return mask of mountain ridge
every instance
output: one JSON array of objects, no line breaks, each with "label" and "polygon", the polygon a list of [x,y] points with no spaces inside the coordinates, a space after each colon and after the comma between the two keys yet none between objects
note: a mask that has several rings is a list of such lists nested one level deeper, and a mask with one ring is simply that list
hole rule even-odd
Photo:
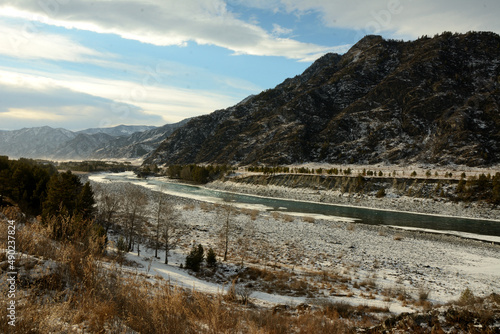
[{"label": "mountain ridge", "polygon": [[500,93],[500,36],[494,33],[476,32],[457,34],[446,32],[433,38],[425,37],[407,42],[386,40],[379,36],[367,36],[358,42],[344,55],[328,54],[320,58],[301,74],[234,106],[192,119],[161,144],[143,163],[148,164],[228,163],[244,165],[255,164],[285,164],[309,162],[373,164],[377,163],[400,164],[420,163],[424,164],[484,166],[500,163],[500,119],[499,115]]},{"label": "mountain ridge", "polygon": [[107,128],[91,128],[79,131],[71,131],[66,129],[47,126],[35,127],[9,131],[0,131],[0,155],[5,155],[15,158],[21,157],[60,160],[68,160],[141,158],[153,150],[178,127],[184,124],[186,120],[179,122],[158,127],[150,126],[134,126],[123,125]]},{"label": "mountain ridge", "polygon": [[122,124],[117,126],[112,127],[100,128],[90,128],[78,131],[75,133],[88,134],[93,134],[102,133],[107,134],[113,136],[126,136],[131,135],[137,132],[142,132],[153,129],[158,128],[154,126],[138,125],[124,125]]}]

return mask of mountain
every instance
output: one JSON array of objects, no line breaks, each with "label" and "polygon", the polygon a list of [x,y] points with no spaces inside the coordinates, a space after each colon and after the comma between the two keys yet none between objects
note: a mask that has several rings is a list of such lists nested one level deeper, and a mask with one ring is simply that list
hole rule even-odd
[{"label": "mountain", "polygon": [[94,158],[94,153],[109,142],[115,139],[117,137],[104,133],[100,133],[98,132],[93,134],[79,133],[72,139],[62,144],[49,155],[50,158],[56,160],[85,160]]},{"label": "mountain", "polygon": [[112,159],[129,158],[141,158],[152,151],[176,129],[188,121],[184,120],[178,123],[165,125],[161,127],[143,126],[130,126],[122,125],[111,128],[100,128],[90,129],[74,132],[62,128],[55,129],[47,126],[36,128],[27,128],[11,131],[0,131],[0,155],[5,155],[15,158],[23,157],[62,160]]},{"label": "mountain", "polygon": [[75,133],[65,129],[59,128],[55,129],[47,126],[42,127],[24,128],[19,130],[9,131],[0,131],[0,155],[7,155],[14,158],[24,157],[43,158],[51,156],[57,149],[60,146],[72,139],[76,137]]},{"label": "mountain", "polygon": [[109,158],[133,158],[142,157],[152,152],[169,136],[177,129],[186,124],[189,119],[187,119],[177,123],[171,124],[167,124],[161,127],[150,129],[146,131],[133,133],[132,135],[111,140],[103,145],[93,153],[93,157],[102,159]]},{"label": "mountain", "polygon": [[87,134],[96,134],[100,133],[105,134],[112,136],[128,136],[138,132],[142,132],[150,130],[157,128],[153,126],[140,126],[120,125],[115,127],[103,128],[92,128],[84,130],[79,131],[76,133]]},{"label": "mountain", "polygon": [[232,107],[193,119],[167,139],[145,160],[145,164],[201,163],[282,164],[314,162],[373,164],[377,163],[406,164],[410,163],[453,164],[476,166],[492,165],[500,163],[500,36],[494,33],[474,32],[463,34],[453,34],[447,32],[432,38],[425,37],[409,42],[386,40],[379,36],[365,36],[344,55],[328,54],[320,58],[303,73]]}]

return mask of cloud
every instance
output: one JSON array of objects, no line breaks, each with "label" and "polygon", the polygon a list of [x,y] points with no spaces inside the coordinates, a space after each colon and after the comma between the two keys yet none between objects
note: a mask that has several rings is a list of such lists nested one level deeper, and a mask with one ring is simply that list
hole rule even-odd
[{"label": "cloud", "polygon": [[272,32],[274,36],[278,36],[287,35],[291,34],[293,31],[293,29],[291,29],[285,28],[275,23],[273,25],[273,30]]},{"label": "cloud", "polygon": [[[313,12],[318,13],[326,26],[337,28],[346,28],[358,31],[360,36],[367,34],[383,34],[398,37],[414,38],[426,34],[431,35],[445,31],[462,32],[473,30],[485,30],[500,33],[500,21],[497,16],[500,11],[500,2],[496,0],[470,1],[466,0],[445,0],[441,1],[429,0],[422,0],[418,1],[406,0],[341,1],[337,0],[275,0],[267,3],[263,1],[257,1],[256,5],[262,8],[268,6],[269,11],[277,6],[284,12],[300,15]],[[249,2],[250,7],[254,2]]]},{"label": "cloud", "polygon": [[38,26],[32,23],[18,24],[6,23],[0,20],[0,54],[19,59],[44,59],[58,61],[68,61],[75,62],[90,61],[97,58],[110,57],[110,54],[103,54],[95,50],[86,47],[65,36],[43,32]]},{"label": "cloud", "polygon": [[26,126],[36,126],[49,124],[74,129],[80,129],[84,127],[98,127],[122,124],[141,124],[160,125],[207,113],[236,103],[236,97],[204,91],[162,86],[151,76],[145,76],[141,82],[107,79],[75,74],[49,73],[38,70],[20,69],[14,70],[0,66],[0,124],[1,128],[20,128]]},{"label": "cloud", "polygon": [[[76,91],[50,83],[43,85],[35,81],[33,85],[25,82],[11,83],[4,81],[0,83],[0,100],[2,104],[0,108],[0,122],[4,128],[17,124],[16,128],[30,124],[43,125],[48,124],[70,128],[81,127],[94,127],[104,125],[122,124],[125,120],[130,124],[149,124],[163,120],[160,116],[147,114],[140,108],[131,104],[115,101],[97,96]],[[6,78],[2,74],[2,79]]]},{"label": "cloud", "polygon": [[307,61],[327,52],[335,51],[335,48],[300,42],[292,39],[276,37],[257,25],[240,20],[235,13],[228,10],[224,1],[219,0],[180,1],[176,0],[153,1],[121,0],[110,1],[98,0],[94,1],[78,0],[69,1],[43,0],[39,1],[25,0],[5,0],[0,7],[0,15],[22,18],[68,28],[115,34],[127,39],[131,39],[158,46],[177,45],[184,46],[190,41],[203,45],[215,45],[232,50],[237,54],[280,56]]}]

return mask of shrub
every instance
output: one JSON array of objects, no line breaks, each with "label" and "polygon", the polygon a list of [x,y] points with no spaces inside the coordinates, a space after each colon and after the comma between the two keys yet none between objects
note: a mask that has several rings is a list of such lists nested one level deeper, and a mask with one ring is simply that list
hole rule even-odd
[{"label": "shrub", "polygon": [[420,287],[418,292],[419,300],[419,301],[424,302],[422,301],[427,301],[430,293],[430,290],[424,287]]},{"label": "shrub", "polygon": [[314,223],[315,221],[316,220],[312,217],[304,217],[302,218],[304,222],[310,223]]},{"label": "shrub", "polygon": [[471,305],[475,303],[476,299],[476,298],[473,293],[469,288],[466,288],[461,294],[460,298],[459,296],[458,304],[461,305]]},{"label": "shrub", "polygon": [[117,249],[119,253],[123,253],[128,251],[128,246],[126,240],[121,236],[120,236],[116,244]]},{"label": "shrub", "polygon": [[386,193],[384,188],[382,188],[377,192],[376,196],[377,198],[381,198],[386,196]]}]

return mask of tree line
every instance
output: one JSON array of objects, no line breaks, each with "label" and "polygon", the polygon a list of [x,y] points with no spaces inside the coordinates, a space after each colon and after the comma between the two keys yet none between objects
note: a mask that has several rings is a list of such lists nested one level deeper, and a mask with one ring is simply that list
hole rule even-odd
[{"label": "tree line", "polygon": [[333,168],[328,169],[320,168],[315,169],[315,168],[300,167],[276,166],[273,167],[269,166],[250,166],[246,169],[250,172],[259,172],[265,174],[289,173],[302,174],[317,174],[340,175],[352,175],[352,169],[350,168],[343,169]]},{"label": "tree line", "polygon": [[0,156],[0,199],[2,203],[8,199],[17,204],[24,213],[33,216],[41,215],[44,221],[55,215],[64,214],[71,216],[80,216],[84,219],[92,218],[93,214],[93,207],[95,203],[92,190],[89,183],[82,184],[80,178],[69,171],[60,174],[53,165],[48,163],[41,164],[34,160],[28,159],[10,160],[5,156]]},{"label": "tree line", "polygon": [[101,161],[90,161],[79,161],[75,162],[71,161],[67,162],[60,162],[56,163],[58,168],[64,170],[68,170],[84,172],[102,172],[106,171],[113,172],[121,172],[135,170],[136,167],[132,166],[130,162]]},{"label": "tree line", "polygon": [[220,176],[232,172],[233,168],[228,165],[207,165],[205,166],[201,165],[192,164],[188,165],[169,165],[166,171],[166,175],[172,178],[196,183],[203,184],[207,183],[216,179]]},{"label": "tree line", "polygon": [[11,160],[4,155],[0,159],[0,206],[18,205],[22,212],[30,216],[39,216],[43,225],[48,228],[52,236],[56,240],[73,241],[77,239],[81,242],[97,238],[105,238],[104,232],[96,223],[94,219],[95,211],[95,203],[93,191],[89,182],[83,184],[79,178],[70,171],[59,173],[52,164],[45,163],[41,164],[34,160],[27,159]]},{"label": "tree line", "polygon": [[498,205],[500,204],[500,172],[498,172],[494,175],[485,175],[484,173],[478,176],[472,176],[466,179],[463,174],[456,188],[456,195],[458,200],[467,201],[472,201],[483,200],[490,203]]}]

